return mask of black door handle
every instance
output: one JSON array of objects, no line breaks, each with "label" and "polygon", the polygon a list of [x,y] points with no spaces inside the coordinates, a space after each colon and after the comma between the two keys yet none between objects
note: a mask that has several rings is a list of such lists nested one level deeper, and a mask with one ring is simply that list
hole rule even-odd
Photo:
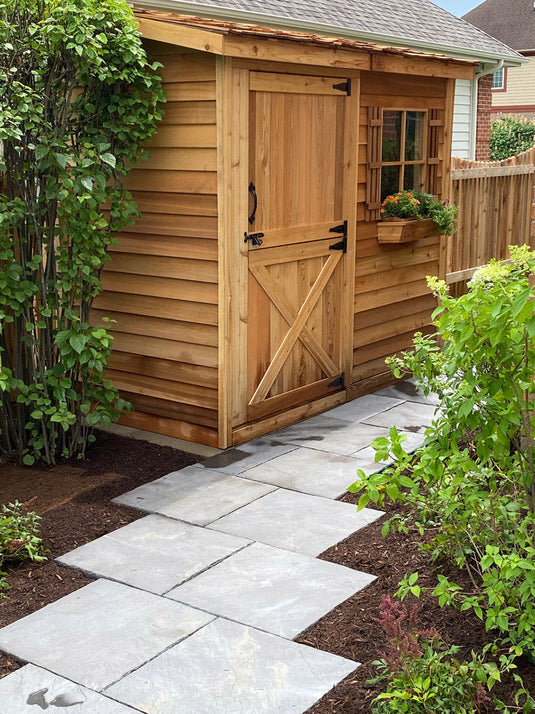
[{"label": "black door handle", "polygon": [[254,204],[252,213],[248,216],[248,221],[251,226],[254,222],[258,205],[258,199],[255,186],[253,182],[250,182],[248,189],[252,196],[253,196]]}]

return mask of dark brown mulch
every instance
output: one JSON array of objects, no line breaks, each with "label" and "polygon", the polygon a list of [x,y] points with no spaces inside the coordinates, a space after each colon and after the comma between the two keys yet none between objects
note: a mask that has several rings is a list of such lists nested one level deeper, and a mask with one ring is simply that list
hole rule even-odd
[{"label": "dark brown mulch", "polygon": [[[89,580],[80,573],[54,564],[53,558],[141,517],[142,512],[111,504],[110,499],[137,486],[195,462],[196,457],[168,448],[101,432],[96,444],[91,447],[87,462],[69,463],[52,469],[20,468],[11,463],[0,466],[0,503],[37,497],[33,507],[43,515],[42,532],[49,559],[45,564],[23,564],[9,571],[10,599],[0,601],[0,627],[20,618],[86,584]],[[385,644],[383,632],[375,620],[382,594],[394,594],[401,578],[407,573],[419,571],[419,583],[432,589],[436,581],[435,570],[420,549],[421,538],[414,529],[408,535],[390,534],[384,539],[381,535],[382,521],[363,529],[324,553],[323,559],[374,574],[378,577],[372,585],[340,605],[298,638],[301,642],[364,663],[355,672],[335,687],[309,710],[310,714],[369,714],[372,700],[379,690],[365,683],[375,673],[371,662],[380,656]],[[420,598],[420,627],[438,629],[449,641],[462,647],[460,656],[470,657],[470,649],[479,650],[491,639],[478,619],[472,615],[438,607],[434,598],[428,592]],[[521,661],[519,670],[531,691],[535,694],[535,667]],[[18,668],[21,664],[0,653],[0,677]],[[514,686],[508,679],[499,688],[500,696],[510,698]],[[444,573],[464,585],[458,573],[449,573],[443,569]],[[343,500],[355,503],[358,498],[348,493]]]},{"label": "dark brown mulch", "polygon": [[[42,515],[41,532],[48,559],[45,563],[24,563],[8,570],[9,599],[0,600],[0,628],[87,584],[90,580],[82,574],[54,563],[54,558],[144,516],[140,511],[112,504],[111,499],[147,482],[196,462],[197,457],[172,448],[99,431],[97,442],[91,446],[84,462],[72,461],[53,468],[24,468],[8,463],[0,464],[0,503],[5,504],[16,500],[23,502],[35,497],[32,508]],[[21,664],[0,652],[0,678],[18,668]]]}]

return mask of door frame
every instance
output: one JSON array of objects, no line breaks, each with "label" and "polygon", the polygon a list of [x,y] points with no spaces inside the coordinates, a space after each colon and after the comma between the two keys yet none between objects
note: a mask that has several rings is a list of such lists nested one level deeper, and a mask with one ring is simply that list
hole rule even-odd
[{"label": "door frame", "polygon": [[[345,402],[345,390],[249,424],[246,415],[247,391],[248,252],[242,236],[248,231],[249,178],[249,71],[245,63],[220,56],[216,60],[216,84],[218,147],[219,362],[219,446],[223,449]],[[355,278],[355,251],[357,224],[358,150],[360,103],[360,72],[284,65],[279,73],[318,76],[346,76],[352,80],[351,93],[346,99],[344,129],[345,156],[343,170],[343,212],[348,220],[347,253],[343,260],[341,321],[342,365],[348,386],[352,382]],[[273,73],[273,63],[265,71]],[[253,71],[260,71],[257,62]]]}]

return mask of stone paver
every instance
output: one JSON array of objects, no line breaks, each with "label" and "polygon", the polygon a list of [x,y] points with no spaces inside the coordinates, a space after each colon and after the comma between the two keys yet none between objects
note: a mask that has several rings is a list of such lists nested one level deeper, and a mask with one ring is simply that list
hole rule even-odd
[{"label": "stone paver", "polygon": [[94,690],[100,691],[212,620],[212,616],[171,600],[106,580],[98,580],[82,588],[0,630],[0,648],[19,659],[40,666]]},{"label": "stone paver", "polygon": [[290,639],[295,637],[340,603],[375,580],[375,576],[311,557],[255,543],[168,593],[167,597],[223,617]]},{"label": "stone paver", "polygon": [[48,709],[52,712],[60,712],[64,710],[76,714],[134,714],[135,710],[131,708],[34,665],[28,664],[0,680],[0,705],[2,714],[35,714],[40,711]]},{"label": "stone paver", "polygon": [[202,462],[202,466],[228,475],[239,475],[248,469],[265,462],[279,455],[292,450],[295,446],[280,441],[270,436],[258,438],[243,444],[236,448],[229,449]]},{"label": "stone paver", "polygon": [[352,423],[342,419],[335,419],[329,416],[320,415],[304,421],[287,427],[275,433],[277,440],[313,449],[335,454],[349,455],[370,445],[375,438],[388,435],[388,429],[359,422]]},{"label": "stone paver", "polygon": [[411,379],[399,382],[374,393],[376,396],[396,398],[420,403],[437,405],[439,403],[439,399],[437,395],[433,393],[425,396],[423,392],[417,388],[413,380]]},{"label": "stone paver", "polygon": [[348,402],[330,410],[327,414],[329,417],[346,420],[352,422],[361,421],[380,412],[403,403],[404,399],[381,396],[374,394],[369,394]]},{"label": "stone paver", "polygon": [[169,474],[135,489],[114,499],[115,503],[130,506],[151,513],[157,513],[198,525],[205,525],[221,517],[273,490],[272,486],[229,476],[194,465]]},{"label": "stone paver", "polygon": [[423,404],[415,402],[406,402],[388,410],[377,414],[366,419],[366,423],[380,427],[390,427],[394,426],[400,431],[418,432],[422,433],[431,424],[435,414],[435,405]]},{"label": "stone paver", "polygon": [[[391,459],[375,464],[375,451],[371,445],[358,451],[351,455],[356,461],[362,461],[365,465],[358,467],[367,470],[367,465],[371,463],[376,465],[370,473],[381,470],[391,463]],[[412,453],[424,443],[426,438],[423,430],[418,432],[400,432],[406,438],[402,445],[404,449],[407,453]]]},{"label": "stone paver", "polygon": [[224,534],[219,534],[209,530],[157,515],[150,515],[78,548],[56,559],[62,564],[82,570],[90,574],[115,580],[157,594],[162,594],[208,567],[247,545],[249,541]]},{"label": "stone paver", "polygon": [[354,505],[310,495],[279,489],[211,524],[210,528],[284,549],[315,556],[383,515],[381,511],[366,508],[358,513]]},{"label": "stone paver", "polygon": [[105,693],[148,714],[274,714],[299,714],[307,710],[333,686],[359,665],[355,662],[231,622],[218,619],[111,687]]},{"label": "stone paver", "polygon": [[381,470],[385,465],[374,465],[373,461],[375,452],[366,460],[361,460],[337,454],[329,454],[325,452],[300,447],[290,452],[277,457],[263,464],[244,472],[244,477],[296,491],[333,499],[337,498],[347,491],[347,487],[355,481],[357,468],[369,468],[374,471]]}]

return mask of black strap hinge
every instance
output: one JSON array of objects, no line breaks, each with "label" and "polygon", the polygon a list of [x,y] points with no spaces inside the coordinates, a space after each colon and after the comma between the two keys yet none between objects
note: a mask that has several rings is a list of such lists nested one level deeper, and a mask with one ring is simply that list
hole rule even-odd
[{"label": "black strap hinge", "polygon": [[343,92],[344,92],[348,95],[346,96],[351,96],[351,80],[349,77],[345,82],[337,83],[339,84],[334,84],[332,85],[333,89]]},{"label": "black strap hinge", "polygon": [[341,375],[328,384],[328,388],[339,388],[344,389],[345,387],[345,372],[342,372]]},{"label": "black strap hinge", "polygon": [[329,232],[336,233],[341,233],[343,236],[342,240],[329,246],[329,250],[341,250],[345,253],[347,253],[347,219],[343,223],[333,227],[329,229]]}]

